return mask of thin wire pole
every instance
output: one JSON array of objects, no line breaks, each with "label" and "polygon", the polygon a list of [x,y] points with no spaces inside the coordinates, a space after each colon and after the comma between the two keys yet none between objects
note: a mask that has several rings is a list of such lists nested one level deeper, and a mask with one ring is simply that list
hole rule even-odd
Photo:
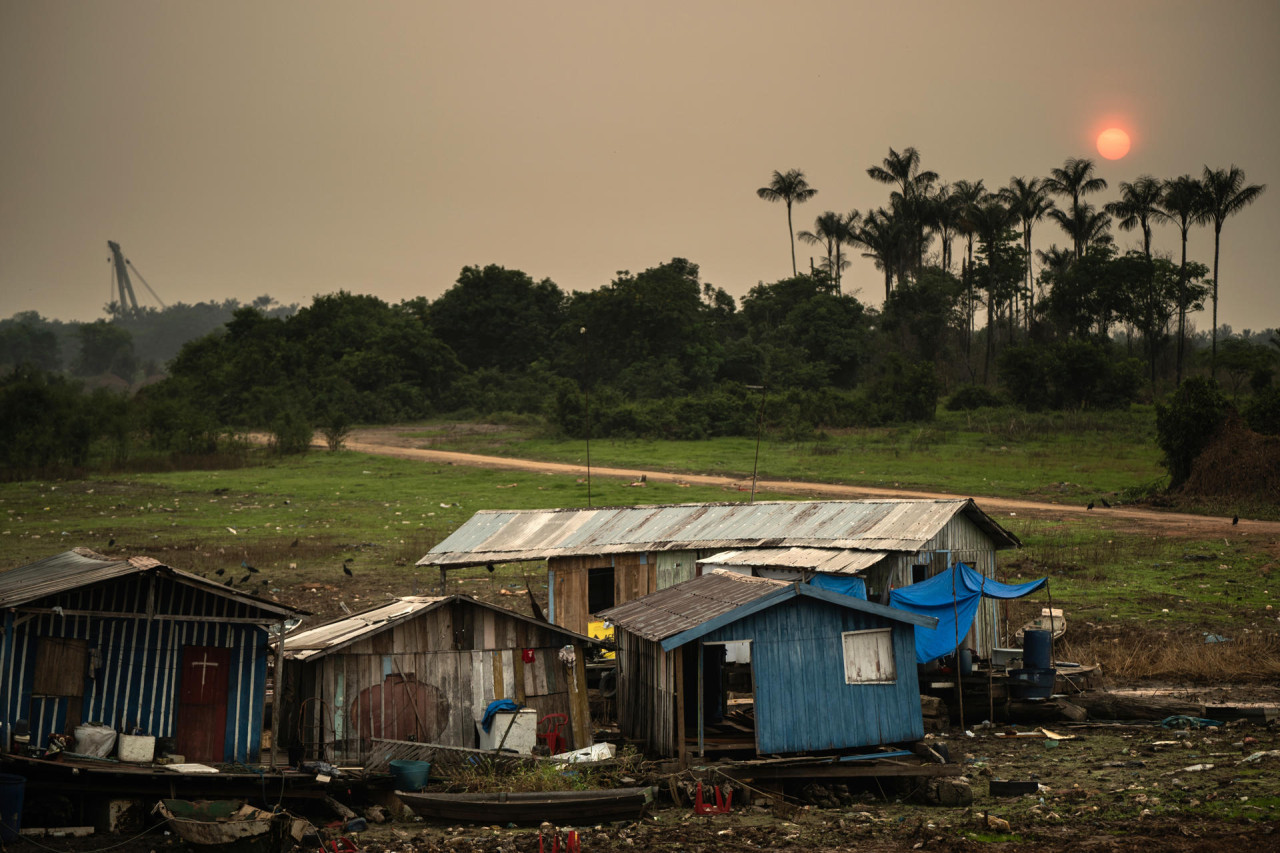
[{"label": "thin wire pole", "polygon": [[955,637],[955,649],[953,654],[959,711],[959,720],[961,729],[965,729],[963,700],[962,677],[960,665],[959,652],[960,641],[958,631],[958,602],[956,590],[956,574],[957,564],[953,564],[951,568],[952,573],[953,613]]},{"label": "thin wire pole", "polygon": [[758,467],[758,463],[761,441],[763,421],[763,414],[767,391],[764,386],[747,386],[748,389],[759,389],[761,393],[760,406],[758,411],[757,428],[757,441],[755,451],[755,459],[753,465],[753,470],[752,483],[749,503],[753,504],[757,481]]}]

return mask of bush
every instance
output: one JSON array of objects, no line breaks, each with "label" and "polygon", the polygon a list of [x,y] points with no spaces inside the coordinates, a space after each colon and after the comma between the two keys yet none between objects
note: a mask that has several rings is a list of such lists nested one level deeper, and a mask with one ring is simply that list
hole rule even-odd
[{"label": "bush", "polygon": [[999,394],[981,385],[966,385],[957,390],[951,397],[945,407],[950,411],[967,411],[989,407],[998,407],[1003,405],[1003,400]]},{"label": "bush", "polygon": [[1142,385],[1142,365],[1137,359],[1114,359],[1106,346],[1086,341],[1061,340],[1047,346],[1033,345],[1009,347],[1001,354],[998,369],[1001,380],[1015,403],[1032,412],[1048,409],[1122,409],[1134,402]]},{"label": "bush", "polygon": [[273,421],[270,427],[273,447],[276,453],[283,455],[305,454],[309,449],[314,432],[311,426],[299,411],[290,407],[281,412]]},{"label": "bush", "polygon": [[1164,463],[1170,475],[1170,488],[1176,488],[1184,483],[1190,475],[1195,458],[1204,450],[1231,410],[1230,404],[1215,380],[1205,377],[1190,377],[1169,398],[1167,403],[1157,403],[1156,410],[1157,443],[1164,454]]},{"label": "bush", "polygon": [[1244,410],[1244,417],[1251,430],[1259,433],[1269,435],[1280,435],[1280,386],[1269,386],[1255,394]]}]

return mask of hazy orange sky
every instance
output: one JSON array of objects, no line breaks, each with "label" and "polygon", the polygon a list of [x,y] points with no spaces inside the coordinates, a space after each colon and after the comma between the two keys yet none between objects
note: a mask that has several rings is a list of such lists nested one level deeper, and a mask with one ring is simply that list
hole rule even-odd
[{"label": "hazy orange sky", "polygon": [[[1115,200],[1117,183],[1148,173],[1160,178],[1236,164],[1269,192],[1224,227],[1220,319],[1238,330],[1280,326],[1280,3],[1273,2],[798,2],[276,2],[57,2],[0,2],[0,318],[28,309],[65,320],[95,320],[111,296],[106,241],[115,239],[166,303],[272,296],[284,304],[343,289],[399,300],[443,293],[465,265],[498,264],[555,280],[565,291],[594,289],[624,269],[639,271],[680,255],[700,265],[705,280],[736,295],[791,273],[784,209],[755,197],[774,170],[803,169],[819,195],[795,210],[797,231],[825,211],[886,205],[888,190],[865,175],[890,149],[914,146],[945,181],[982,179],[993,189],[1015,176],[1042,176],[1071,156],[1092,156],[1111,187],[1093,203]],[[845,287],[878,306],[884,281],[869,260],[856,256]],[[1112,123],[1131,132],[1131,153],[1114,163],[1097,156],[1093,139]],[[1212,264],[1212,230],[1197,227],[1190,243],[1191,258]],[[1035,248],[1071,242],[1049,221],[1034,231]],[[1177,253],[1176,229],[1162,225],[1155,247]],[[1116,232],[1121,248],[1141,246],[1137,232]],[[801,265],[818,250],[799,244]],[[144,305],[156,302],[135,282]]]}]

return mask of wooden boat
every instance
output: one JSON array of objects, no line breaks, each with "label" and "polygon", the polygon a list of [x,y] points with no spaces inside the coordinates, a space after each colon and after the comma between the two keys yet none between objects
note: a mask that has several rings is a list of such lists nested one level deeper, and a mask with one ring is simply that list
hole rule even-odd
[{"label": "wooden boat", "polygon": [[1060,639],[1064,635],[1067,625],[1063,610],[1059,608],[1042,608],[1040,615],[1032,618],[1015,632],[1015,638],[1021,643],[1027,630],[1039,630],[1050,631],[1054,640]]},{"label": "wooden boat", "polygon": [[192,801],[173,799],[163,799],[156,804],[155,811],[165,818],[171,830],[189,844],[215,851],[230,853],[276,853],[291,846],[293,839],[290,832],[294,820],[288,813],[264,811],[237,800]]},{"label": "wooden boat", "polygon": [[539,824],[544,821],[560,824],[575,825],[590,824],[604,821],[638,819],[654,801],[653,787],[635,787],[611,789],[540,792],[456,793],[394,792],[416,815],[428,819],[491,824]]}]

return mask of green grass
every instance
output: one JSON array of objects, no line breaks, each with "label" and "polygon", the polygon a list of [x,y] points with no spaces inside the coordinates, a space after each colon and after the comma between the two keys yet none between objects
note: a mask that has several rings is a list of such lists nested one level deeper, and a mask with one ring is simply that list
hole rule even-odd
[{"label": "green grass", "polygon": [[[1146,488],[1165,477],[1154,442],[1154,416],[1151,407],[1135,407],[1130,412],[1029,414],[1012,409],[986,409],[975,412],[940,412],[932,424],[834,431],[807,442],[788,442],[767,438],[761,443],[759,469],[761,478],[790,479],[975,495],[1052,500],[1082,504],[1099,495],[1119,495]],[[596,466],[679,472],[750,476],[755,458],[756,439],[743,437],[696,441],[598,439],[591,442],[591,462]],[[451,422],[425,424],[410,433],[432,448],[585,464],[586,442],[545,437],[537,427],[518,425],[480,431]]]}]

